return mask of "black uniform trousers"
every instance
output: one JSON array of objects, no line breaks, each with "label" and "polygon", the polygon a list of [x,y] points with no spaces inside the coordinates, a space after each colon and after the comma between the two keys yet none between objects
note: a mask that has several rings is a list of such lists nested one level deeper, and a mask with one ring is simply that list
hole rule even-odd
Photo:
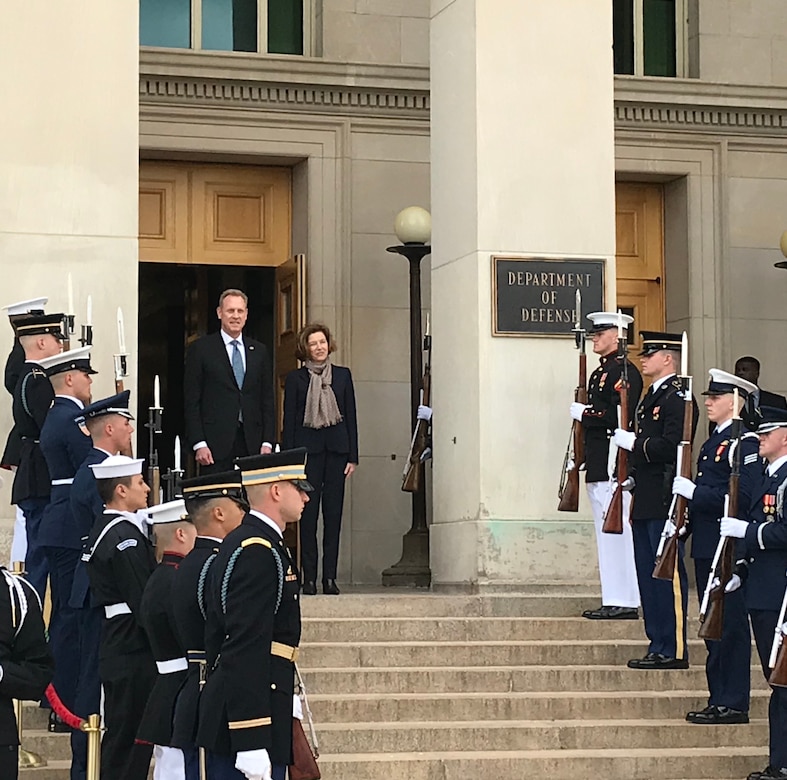
[{"label": "black uniform trousers", "polygon": [[[708,652],[706,663],[706,676],[710,695],[707,703],[711,706],[722,706],[745,712],[749,711],[751,667],[751,639],[745,604],[743,587],[733,592],[725,594],[723,601],[723,616],[722,637],[720,641],[705,641]],[[712,560],[699,558],[694,560],[696,580],[700,604],[706,588],[711,569]]]},{"label": "black uniform trousers", "polygon": [[18,745],[0,745],[0,777],[4,780],[18,780]]},{"label": "black uniform trousers", "polygon": [[[100,712],[101,686],[98,671],[101,627],[103,619],[103,612],[101,608],[87,606],[76,610],[79,627],[79,670],[73,711],[81,717]],[[85,780],[87,768],[87,734],[79,730],[71,730],[71,747],[72,753],[71,780]]]},{"label": "black uniform trousers", "polygon": [[154,684],[157,674],[156,666],[148,654],[127,662],[125,674],[121,677],[102,680],[105,700],[106,732],[101,743],[101,780],[143,780],[147,778],[154,745],[136,742],[136,733],[142,718],[149,694]]},{"label": "black uniform trousers", "polygon": [[[787,768],[787,688],[779,687],[773,687],[769,704],[769,765],[780,769]],[[750,609],[749,615],[756,646],[766,680],[769,675],[770,670],[768,666],[772,644],[779,615],[777,611]]]},{"label": "black uniform trousers", "polygon": [[19,506],[24,514],[27,545],[27,550],[25,560],[26,577],[36,590],[43,602],[45,598],[48,572],[48,563],[45,551],[39,541],[40,527],[44,512],[49,502],[49,497],[45,498],[28,498],[20,501]]},{"label": "black uniform trousers", "polygon": [[653,578],[652,574],[660,539],[665,523],[665,519],[636,519],[632,523],[635,563],[646,634],[650,642],[648,652],[660,654],[669,658],[688,659],[686,639],[686,618],[688,595],[687,575],[684,563],[684,544],[679,542],[677,557],[677,576],[673,582]]},{"label": "black uniform trousers", "polygon": [[309,495],[309,502],[305,505],[300,522],[303,577],[304,581],[316,581],[318,564],[317,527],[320,506],[322,503],[323,527],[322,580],[336,580],[342,515],[346,479],[344,471],[348,461],[348,453],[321,452],[308,454],[306,466],[307,479],[314,489]]},{"label": "black uniform trousers", "polygon": [[231,471],[234,467],[234,460],[240,457],[244,457],[255,453],[249,453],[245,438],[243,424],[239,423],[237,427],[236,433],[231,452],[225,459],[216,459],[213,464],[206,466],[200,466],[200,474],[207,474]]}]

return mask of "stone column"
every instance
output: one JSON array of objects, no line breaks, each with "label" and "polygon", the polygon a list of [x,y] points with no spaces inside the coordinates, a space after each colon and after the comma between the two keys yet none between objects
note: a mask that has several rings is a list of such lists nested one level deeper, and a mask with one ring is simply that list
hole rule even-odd
[{"label": "stone column", "polygon": [[570,426],[568,411],[578,372],[572,339],[551,337],[501,338],[492,336],[491,256],[496,254],[606,259],[606,307],[614,306],[615,247],[612,10],[608,0],[550,0],[546,3],[517,0],[432,0],[431,40],[432,134],[432,303],[434,334],[434,520],[431,530],[432,581],[436,588],[513,587],[526,583],[588,581],[594,579],[595,555],[592,524],[583,489],[581,513],[557,513],[557,489]]},{"label": "stone column", "polygon": [[[127,387],[134,390],[137,334],[138,88],[138,0],[85,0],[75,3],[46,0],[8,0],[0,33],[0,70],[4,75],[1,88],[3,119],[0,123],[0,259],[3,275],[1,305],[39,295],[49,296],[48,312],[63,311],[67,305],[67,273],[72,273],[77,324],[85,322],[87,294],[92,294],[94,335],[93,366],[101,372],[94,380],[94,399],[114,393],[112,352],[117,351],[116,309],[121,306],[125,315],[127,346],[132,353]],[[4,441],[12,421],[10,396],[0,392],[0,435]],[[13,341],[9,323],[0,322],[0,361],[4,362]],[[0,494],[0,518],[10,518],[9,494],[10,474]]]}]

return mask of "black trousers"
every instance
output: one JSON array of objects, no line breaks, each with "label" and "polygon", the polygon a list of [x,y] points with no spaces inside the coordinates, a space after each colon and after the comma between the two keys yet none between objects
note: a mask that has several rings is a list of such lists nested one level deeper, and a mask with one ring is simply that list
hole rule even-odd
[{"label": "black trousers", "polygon": [[214,464],[207,466],[200,466],[200,474],[209,474],[232,470],[234,467],[234,462],[235,458],[242,457],[252,454],[257,454],[248,452],[244,434],[244,429],[242,423],[238,423],[236,433],[231,452],[223,458],[217,458],[214,452]]},{"label": "black trousers", "polygon": [[302,550],[302,564],[304,581],[316,581],[318,568],[317,525],[320,506],[322,504],[323,525],[322,580],[336,579],[342,514],[346,479],[344,473],[348,460],[345,454],[324,451],[308,455],[306,470],[307,479],[314,488],[301,516],[300,527]]},{"label": "black trousers", "polygon": [[18,745],[0,745],[0,777],[4,780],[18,780]]},{"label": "black trousers", "polygon": [[102,680],[105,699],[104,709],[106,730],[101,743],[101,780],[147,780],[154,745],[137,743],[136,736],[148,698],[156,677],[156,668],[151,659],[145,658],[136,663],[130,661],[126,674],[122,677],[110,680]]}]

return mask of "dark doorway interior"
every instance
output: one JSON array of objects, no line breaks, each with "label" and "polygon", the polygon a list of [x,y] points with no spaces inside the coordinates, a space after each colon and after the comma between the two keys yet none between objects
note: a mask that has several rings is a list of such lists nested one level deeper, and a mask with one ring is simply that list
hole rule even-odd
[{"label": "dark doorway interior", "polygon": [[153,403],[154,375],[160,376],[163,433],[156,441],[162,474],[174,465],[174,444],[176,435],[180,435],[183,455],[183,465],[189,477],[194,474],[195,466],[193,458],[183,438],[183,364],[187,345],[200,336],[217,331],[219,327],[216,311],[219,295],[226,288],[242,289],[249,296],[249,315],[245,333],[265,344],[274,357],[274,331],[275,268],[189,264],[139,263],[139,329],[137,454],[147,460],[149,448],[149,433],[144,424],[148,421],[148,409]]}]

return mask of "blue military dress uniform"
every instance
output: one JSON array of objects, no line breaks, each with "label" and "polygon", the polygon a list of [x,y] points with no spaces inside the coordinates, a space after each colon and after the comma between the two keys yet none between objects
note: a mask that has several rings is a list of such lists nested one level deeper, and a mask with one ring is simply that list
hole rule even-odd
[{"label": "blue military dress uniform", "polygon": [[[692,534],[691,555],[694,561],[698,593],[701,602],[710,575],[714,555],[720,540],[719,521],[724,512],[725,498],[728,492],[732,458],[736,444],[731,438],[731,422],[720,430],[716,429],[698,452],[696,486],[689,508],[690,525]],[[706,641],[707,650],[706,671],[709,694],[708,707],[724,707],[744,713],[749,711],[750,686],[751,640],[743,593],[741,589],[725,595],[724,600],[722,637],[720,641]],[[738,504],[741,516],[745,516],[753,488],[762,476],[763,462],[758,455],[758,439],[755,433],[747,433],[740,439],[741,470],[738,493]]]}]

